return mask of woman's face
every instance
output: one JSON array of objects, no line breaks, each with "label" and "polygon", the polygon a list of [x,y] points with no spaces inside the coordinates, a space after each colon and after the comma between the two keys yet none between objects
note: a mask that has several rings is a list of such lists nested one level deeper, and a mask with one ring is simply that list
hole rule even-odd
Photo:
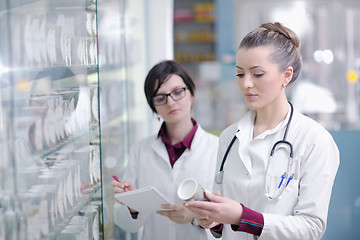
[{"label": "woman's face", "polygon": [[[240,48],[237,53],[236,58],[237,81],[240,88],[246,104],[249,109],[257,110],[276,103],[285,93],[283,86],[282,88],[283,83],[287,84],[291,78],[289,79],[289,71],[280,72],[279,65],[271,61],[270,60],[271,47],[255,47],[253,48]],[[292,71],[290,73],[292,76]]]},{"label": "woman's face", "polygon": [[[182,120],[186,119],[191,118],[190,111],[191,113],[191,106],[194,99],[189,90],[185,89],[185,97],[179,100],[175,101],[169,95],[167,98],[167,103],[159,106],[155,106],[157,113],[161,115],[165,122],[170,123],[176,123]],[[174,74],[167,79],[160,87],[156,95],[163,94],[168,94],[176,90],[181,89],[187,87],[183,80],[180,76]]]}]

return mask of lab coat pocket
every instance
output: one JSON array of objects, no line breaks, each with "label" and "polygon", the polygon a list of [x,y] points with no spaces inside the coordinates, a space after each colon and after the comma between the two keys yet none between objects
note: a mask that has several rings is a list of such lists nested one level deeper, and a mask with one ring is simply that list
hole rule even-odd
[{"label": "lab coat pocket", "polygon": [[278,176],[272,176],[268,177],[268,181],[266,182],[267,186],[267,190],[266,192],[269,198],[271,199],[275,199],[279,197],[282,194],[283,190],[284,184],[286,184],[286,180],[284,176],[284,175],[280,177]]},{"label": "lab coat pocket", "polygon": [[291,175],[288,179],[276,176],[272,176],[268,188],[268,192],[269,196],[268,201],[267,212],[272,213],[276,213],[286,215],[293,215],[293,210],[297,202],[298,196],[298,180],[294,177],[290,179]]}]

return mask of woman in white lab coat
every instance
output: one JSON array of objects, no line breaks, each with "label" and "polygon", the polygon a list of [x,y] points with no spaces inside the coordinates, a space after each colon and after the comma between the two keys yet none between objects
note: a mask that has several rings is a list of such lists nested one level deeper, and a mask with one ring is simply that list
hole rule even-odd
[{"label": "woman in white lab coat", "polygon": [[119,203],[116,204],[114,220],[116,224],[125,230],[136,233],[143,225],[143,230],[141,234],[141,239],[148,240],[207,239],[211,235],[209,231],[204,229],[197,224],[191,211],[184,207],[183,202],[177,196],[178,185],[186,178],[194,178],[203,186],[208,189],[212,189],[215,169],[218,144],[218,137],[205,131],[201,127],[191,116],[191,111],[195,98],[195,86],[193,81],[182,67],[176,61],[163,61],[154,66],[149,72],[145,81],[145,94],[149,105],[154,113],[160,114],[164,121],[158,134],[147,138],[135,144],[131,149],[129,163],[123,182],[112,181],[114,193],[122,193],[126,185],[129,191],[144,187],[154,186],[170,200],[175,205],[166,205],[163,209],[172,209],[176,211],[160,211],[156,213],[148,214],[137,212]]},{"label": "woman in white lab coat", "polygon": [[[301,68],[300,41],[294,32],[279,23],[265,23],[245,36],[238,49],[236,59],[237,81],[249,112],[236,123],[224,130],[221,135],[218,155],[217,172],[221,169],[223,173],[216,175],[215,194],[206,194],[212,202],[192,201],[185,205],[194,212],[199,223],[205,228],[210,228],[213,235],[224,240],[247,239],[300,240],[309,239],[320,239],[326,228],[328,208],[333,184],[339,163],[339,154],[338,149],[331,135],[318,123],[298,112],[287,99],[285,92],[286,86],[297,79]],[[225,153],[227,157],[223,161]]]}]

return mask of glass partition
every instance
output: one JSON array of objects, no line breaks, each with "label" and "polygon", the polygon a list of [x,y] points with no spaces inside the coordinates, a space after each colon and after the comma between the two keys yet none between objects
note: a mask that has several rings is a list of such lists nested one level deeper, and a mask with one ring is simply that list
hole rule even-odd
[{"label": "glass partition", "polygon": [[1,79],[0,100],[1,171],[0,184],[0,239],[65,239],[82,236],[86,239],[99,239],[103,232],[100,219],[102,206],[99,137],[98,100],[97,96],[98,76],[96,4],[92,1],[75,0],[69,1],[23,0],[1,1],[0,8],[1,29],[0,44],[1,49],[0,60]]},{"label": "glass partition", "polygon": [[145,79],[148,55],[145,1],[115,0],[8,0],[0,2],[0,29],[3,34],[0,37],[0,173],[0,239],[126,239],[131,235],[114,226],[112,213],[114,201],[111,184],[112,174],[121,178],[128,159],[129,146],[139,139],[149,135],[149,115],[143,91],[143,83]]},{"label": "glass partition", "polygon": [[148,121],[147,106],[143,91],[143,85],[146,74],[147,58],[147,45],[146,15],[145,11],[146,3],[142,0],[131,1],[105,0],[98,2],[98,17],[99,83],[101,135],[101,145],[103,188],[103,205],[104,239],[128,239],[132,236],[114,224],[113,207],[114,203],[113,190],[111,184],[113,174],[121,180],[128,162],[129,147],[136,141],[148,135],[150,130],[145,127]]}]

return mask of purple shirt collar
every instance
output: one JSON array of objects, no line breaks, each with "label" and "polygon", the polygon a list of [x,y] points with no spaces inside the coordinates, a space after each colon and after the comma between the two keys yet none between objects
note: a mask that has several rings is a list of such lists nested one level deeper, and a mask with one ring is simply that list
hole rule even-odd
[{"label": "purple shirt collar", "polygon": [[167,137],[167,132],[165,123],[164,121],[158,133],[158,137],[161,136],[163,142],[167,145],[172,146],[176,148],[180,148],[183,146],[186,148],[190,149],[191,147],[192,140],[195,134],[198,127],[198,125],[195,119],[191,118],[193,119],[191,119],[194,125],[194,126],[190,133],[186,136],[184,140],[180,142],[173,145],[172,145],[170,141]]}]

